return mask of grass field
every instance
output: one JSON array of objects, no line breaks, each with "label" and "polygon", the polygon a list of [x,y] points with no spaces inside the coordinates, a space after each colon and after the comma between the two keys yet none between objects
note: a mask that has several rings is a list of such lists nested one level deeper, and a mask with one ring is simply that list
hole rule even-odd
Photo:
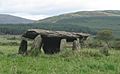
[{"label": "grass field", "polygon": [[[82,49],[78,52],[79,51],[73,51],[70,49],[64,49],[61,53],[52,55],[46,55],[43,53],[42,53],[38,56],[37,57],[25,56],[18,55],[17,53],[19,46],[9,45],[0,45],[0,74],[120,74],[120,50],[113,50],[113,49],[109,51],[110,53],[110,55],[108,56],[106,56],[100,53],[98,49],[90,49],[86,48]],[[19,40],[18,41],[19,43]]]}]

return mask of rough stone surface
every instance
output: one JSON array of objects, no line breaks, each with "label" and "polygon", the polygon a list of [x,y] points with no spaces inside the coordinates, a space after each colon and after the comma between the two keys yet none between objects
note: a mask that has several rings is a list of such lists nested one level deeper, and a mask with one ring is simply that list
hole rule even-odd
[{"label": "rough stone surface", "polygon": [[72,50],[80,50],[80,46],[79,39],[75,40],[73,42]]},{"label": "rough stone surface", "polygon": [[19,50],[18,53],[21,54],[26,54],[27,52],[27,41],[26,40],[22,40],[20,44]]},{"label": "rough stone surface", "polygon": [[109,55],[109,49],[107,45],[105,44],[100,50],[101,53],[107,56]]},{"label": "rough stone surface", "polygon": [[32,44],[32,46],[30,52],[31,55],[38,55],[41,51],[42,43],[42,39],[40,35],[38,35],[34,40]]},{"label": "rough stone surface", "polygon": [[71,32],[61,31],[52,31],[40,29],[30,29],[21,36],[29,38],[34,39],[34,36],[35,38],[37,34],[38,36],[38,34],[42,36],[51,37],[56,37],[67,38],[65,39],[70,38],[76,38],[84,36],[88,37],[89,35],[90,34],[80,33]]},{"label": "rough stone surface", "polygon": [[60,46],[60,50],[63,50],[65,48],[67,41],[66,43],[66,39],[61,39]]}]

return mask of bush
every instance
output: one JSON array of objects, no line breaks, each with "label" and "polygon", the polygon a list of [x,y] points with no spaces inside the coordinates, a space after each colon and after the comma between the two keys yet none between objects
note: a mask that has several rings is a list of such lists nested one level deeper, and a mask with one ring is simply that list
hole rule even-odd
[{"label": "bush", "polygon": [[85,46],[89,48],[96,48],[104,46],[103,45],[103,43],[99,40],[95,39],[91,37],[89,38],[85,41]]},{"label": "bush", "polygon": [[114,41],[112,45],[113,48],[119,50],[120,50],[120,41]]}]

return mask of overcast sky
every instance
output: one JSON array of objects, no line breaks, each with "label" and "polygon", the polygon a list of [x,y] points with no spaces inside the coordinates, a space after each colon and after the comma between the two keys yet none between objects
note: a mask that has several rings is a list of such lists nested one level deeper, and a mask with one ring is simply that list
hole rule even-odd
[{"label": "overcast sky", "polygon": [[99,10],[120,10],[120,0],[0,0],[0,14],[10,14],[20,16],[22,17],[36,20],[45,18],[51,16],[67,13],[79,11],[84,11]]}]

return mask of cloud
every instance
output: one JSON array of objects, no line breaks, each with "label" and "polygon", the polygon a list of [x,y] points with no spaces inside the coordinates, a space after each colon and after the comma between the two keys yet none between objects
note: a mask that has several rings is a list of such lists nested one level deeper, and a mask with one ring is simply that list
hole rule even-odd
[{"label": "cloud", "polygon": [[71,12],[77,11],[88,10],[120,10],[120,3],[119,5],[120,1],[118,0],[0,0],[0,13],[5,13],[17,15],[27,17],[25,18],[29,18],[31,15],[31,18],[35,19],[36,18],[38,19],[37,15],[38,16],[42,18],[55,15]]},{"label": "cloud", "polygon": [[[19,12],[23,13],[21,12],[28,13],[34,13],[32,14],[36,13],[39,14],[37,13],[42,14],[54,14],[53,12],[55,11],[56,14],[57,11],[57,13],[71,9],[77,9],[77,6],[80,4],[77,4],[81,1],[76,1],[74,2],[71,0],[72,1],[68,0],[63,1],[65,0],[57,0],[59,1],[55,0],[5,0],[7,1],[3,1],[1,8],[3,9],[3,12],[8,12],[9,11],[15,13],[13,12],[17,12],[21,13]],[[71,5],[72,2],[73,4],[77,3],[75,6]]]},{"label": "cloud", "polygon": [[87,9],[100,10],[120,10],[120,7],[119,9],[120,5],[119,2],[120,4],[120,0],[95,0],[91,1],[85,0],[84,4],[85,3],[84,5],[87,6]]}]

